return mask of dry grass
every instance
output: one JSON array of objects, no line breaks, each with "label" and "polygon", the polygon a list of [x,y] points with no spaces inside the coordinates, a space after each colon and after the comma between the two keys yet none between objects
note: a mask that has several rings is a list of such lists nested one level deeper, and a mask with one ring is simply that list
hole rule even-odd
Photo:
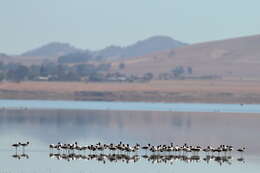
[{"label": "dry grass", "polygon": [[[209,42],[207,43],[195,44],[183,47],[177,48],[173,50],[161,52],[154,53],[146,56],[123,60],[120,62],[113,62],[115,67],[120,63],[125,63],[125,69],[120,71],[127,73],[140,75],[147,72],[151,72],[155,74],[170,72],[175,66],[181,65],[185,67],[190,66],[193,68],[193,75],[197,76],[214,75],[225,77],[259,78],[260,79],[259,75],[260,73],[260,58],[259,60],[260,54],[259,48],[260,40],[260,35],[255,35],[257,36],[246,37],[226,40]],[[116,71],[117,69],[113,69]]]},{"label": "dry grass", "polygon": [[0,99],[27,99],[60,100],[86,100],[119,101],[136,101],[159,102],[200,102],[223,103],[260,103],[260,81],[240,81],[236,80],[232,81],[216,80],[178,80],[174,81],[153,81],[149,83],[94,83],[72,82],[26,82],[16,83],[4,82],[0,83]]},{"label": "dry grass", "polygon": [[203,93],[225,93],[244,94],[251,93],[260,94],[260,81],[235,81],[213,80],[176,80],[172,81],[154,81],[147,83],[94,83],[72,82],[24,82],[18,83],[4,82],[0,83],[0,90],[30,91],[43,91],[63,93],[64,92],[87,91],[109,91],[113,92],[122,91],[129,91],[146,92],[151,91],[164,92]]}]

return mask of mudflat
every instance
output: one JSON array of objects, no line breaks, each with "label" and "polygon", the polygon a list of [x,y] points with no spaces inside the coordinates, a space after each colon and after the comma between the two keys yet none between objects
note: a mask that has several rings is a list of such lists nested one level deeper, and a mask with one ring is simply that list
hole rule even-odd
[{"label": "mudflat", "polygon": [[260,103],[260,80],[173,80],[171,81],[153,81],[146,83],[97,83],[75,82],[22,82],[18,83],[8,82],[0,82],[0,99],[37,99],[60,100],[85,100],[120,101],[169,102],[189,102],[234,103]]}]

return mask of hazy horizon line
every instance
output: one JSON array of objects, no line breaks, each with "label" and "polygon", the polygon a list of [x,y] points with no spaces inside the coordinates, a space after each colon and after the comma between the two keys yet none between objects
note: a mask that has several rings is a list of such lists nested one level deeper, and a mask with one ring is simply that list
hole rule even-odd
[{"label": "hazy horizon line", "polygon": [[78,49],[85,51],[87,50],[92,51],[98,51],[112,46],[124,48],[125,47],[133,45],[139,42],[139,41],[143,41],[154,37],[168,37],[176,41],[189,45],[205,43],[217,41],[222,41],[232,39],[248,37],[252,37],[255,36],[260,35],[260,32],[259,34],[255,34],[241,35],[234,37],[221,38],[217,39],[201,41],[197,42],[189,42],[183,41],[179,39],[175,39],[174,37],[164,34],[160,34],[154,35],[148,37],[142,38],[144,39],[139,39],[134,42],[122,45],[112,44],[107,45],[107,46],[94,49],[88,48],[84,48],[68,41],[60,41],[58,40],[48,41],[44,43],[42,43],[37,46],[35,46],[31,48],[29,48],[23,51],[18,53],[14,53],[0,52],[0,53],[5,54],[11,56],[20,56],[23,54],[32,50],[40,48],[49,44],[56,43],[63,44],[67,44],[72,47]]}]

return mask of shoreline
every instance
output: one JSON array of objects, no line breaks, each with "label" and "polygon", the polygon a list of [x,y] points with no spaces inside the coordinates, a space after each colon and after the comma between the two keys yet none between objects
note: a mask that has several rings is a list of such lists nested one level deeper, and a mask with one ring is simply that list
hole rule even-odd
[{"label": "shoreline", "polygon": [[140,112],[138,111],[145,112],[171,112],[182,113],[180,112],[193,113],[195,112],[200,113],[227,113],[246,114],[244,113],[251,114],[260,114],[259,104],[247,104],[243,105],[237,104],[222,104],[214,103],[216,104],[208,103],[169,103],[135,102],[113,102],[93,101],[95,102],[89,101],[70,101],[34,100],[0,100],[0,111],[11,110],[57,110],[55,111],[67,110],[78,111],[76,110],[85,111],[123,111]]},{"label": "shoreline", "polygon": [[202,103],[238,104],[260,104],[260,95],[234,95],[232,96],[223,94],[223,93],[192,95],[180,93],[180,94],[173,93],[157,92],[148,92],[150,93],[142,92],[96,92],[89,91],[91,92],[73,93],[63,93],[40,91],[32,91],[0,90],[0,100],[36,100],[59,101],[105,101],[112,102],[134,102],[157,103]]}]

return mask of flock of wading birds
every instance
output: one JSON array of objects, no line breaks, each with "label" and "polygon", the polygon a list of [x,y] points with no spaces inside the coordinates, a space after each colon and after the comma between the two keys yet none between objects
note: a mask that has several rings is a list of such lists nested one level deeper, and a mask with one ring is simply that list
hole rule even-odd
[{"label": "flock of wading birds", "polygon": [[[207,155],[202,159],[208,163],[212,160],[217,162],[221,165],[226,162],[226,163],[231,164],[230,160],[232,159],[231,152],[234,151],[234,147],[227,145],[221,145],[217,147],[209,146],[205,148],[198,146],[191,146],[185,143],[183,146],[175,145],[171,142],[170,145],[154,145],[148,144],[144,146],[137,144],[130,146],[130,144],[124,144],[121,142],[118,144],[101,144],[100,142],[94,145],[80,145],[76,142],[71,144],[62,144],[60,141],[56,144],[50,144],[49,147],[50,152],[49,157],[54,158],[58,160],[65,160],[69,161],[74,160],[96,160],[102,163],[106,163],[106,161],[112,162],[116,162],[121,161],[126,163],[135,162],[139,161],[141,157],[153,163],[173,163],[173,161],[178,160],[184,161],[188,163],[193,161],[197,162],[201,160],[199,153],[203,152]],[[30,144],[29,142],[23,143],[19,142],[12,145],[16,149],[16,153],[13,157],[19,159],[23,157],[28,158],[30,157],[24,153],[25,148]],[[241,157],[236,160],[244,163],[244,159],[242,156],[243,152],[245,152],[245,146],[235,150],[241,153]],[[19,155],[17,153],[17,147],[22,147],[23,154]],[[142,152],[142,155],[138,155],[138,152]],[[87,155],[86,152],[90,152]]]}]

